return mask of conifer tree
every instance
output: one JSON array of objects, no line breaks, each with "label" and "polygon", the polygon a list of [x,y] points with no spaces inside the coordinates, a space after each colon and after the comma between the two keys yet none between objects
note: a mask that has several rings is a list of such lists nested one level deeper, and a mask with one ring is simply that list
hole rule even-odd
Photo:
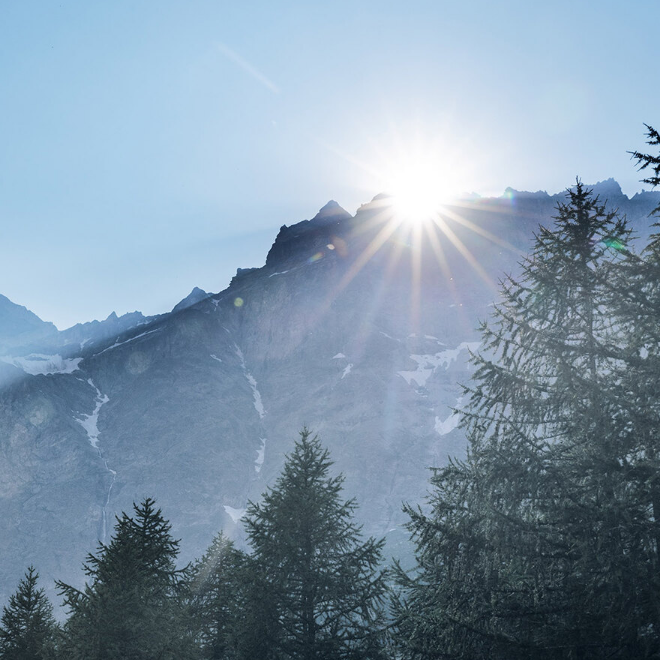
[{"label": "conifer tree", "polygon": [[630,374],[624,358],[630,351],[612,296],[612,281],[625,256],[629,233],[623,221],[603,206],[579,181],[558,210],[554,231],[541,227],[532,256],[523,263],[521,280],[506,279],[492,322],[482,325],[484,355],[473,358],[477,368],[462,423],[470,443],[466,462],[455,462],[434,474],[430,514],[408,507],[417,548],[418,572],[410,576],[398,572],[403,594],[397,605],[399,629],[406,657],[488,658],[646,658],[658,651],[655,624],[646,601],[658,599],[645,584],[651,527],[648,498],[641,498],[629,465],[640,448],[626,391]]},{"label": "conifer tree", "polygon": [[134,505],[134,518],[124,513],[117,519],[113,537],[108,545],[101,544],[97,553],[89,555],[84,570],[90,580],[82,591],[59,581],[58,586],[71,613],[64,630],[64,649],[67,658],[91,660],[101,659],[118,660],[184,659],[194,655],[193,645],[185,625],[187,621],[184,610],[185,584],[185,570],[178,570],[175,565],[179,542],[172,538],[169,525],[153,500],[147,497],[140,505]]},{"label": "conifer tree", "polygon": [[265,619],[257,634],[264,646],[259,652],[261,658],[298,658],[308,660],[380,657],[379,628],[385,589],[384,572],[378,569],[383,543],[372,538],[362,540],[359,526],[352,521],[356,506],[354,500],[341,501],[343,476],[329,477],[331,463],[328,452],[306,427],[286,462],[281,476],[259,504],[250,503],[245,520],[248,538],[253,551],[250,559],[252,587],[246,600],[248,614],[265,610]]},{"label": "conifer tree", "polygon": [[201,657],[216,660],[227,659],[236,657],[238,642],[238,626],[244,615],[241,602],[245,589],[242,579],[242,568],[245,561],[245,555],[235,548],[233,543],[220,532],[203,557],[194,564],[190,581],[191,601],[191,615],[198,642],[202,650]]},{"label": "conifer tree", "polygon": [[52,606],[42,588],[37,588],[38,574],[33,566],[29,566],[25,575],[20,581],[17,590],[10,598],[8,604],[4,607],[0,623],[0,657],[4,660],[46,660],[54,657],[54,638],[56,627],[52,612]]},{"label": "conifer tree", "polygon": [[[652,173],[642,181],[649,184],[653,187],[660,186],[660,155],[655,155],[634,151],[631,156],[636,160],[640,170],[644,171],[649,167]],[[651,146],[660,146],[660,133],[650,125],[646,125],[647,131],[647,143]],[[660,206],[655,209],[654,213],[660,213]]]}]

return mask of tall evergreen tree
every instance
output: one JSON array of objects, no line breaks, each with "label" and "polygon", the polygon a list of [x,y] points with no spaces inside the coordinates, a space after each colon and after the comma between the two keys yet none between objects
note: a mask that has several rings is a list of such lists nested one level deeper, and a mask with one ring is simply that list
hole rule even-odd
[{"label": "tall evergreen tree", "polygon": [[234,547],[234,544],[220,532],[203,557],[194,564],[190,581],[191,601],[191,615],[197,640],[202,650],[202,657],[211,660],[227,660],[236,657],[238,644],[238,626],[244,615],[242,601],[246,588],[242,579],[245,555]]},{"label": "tall evergreen tree", "polygon": [[262,604],[266,616],[259,634],[264,647],[258,651],[260,658],[297,658],[308,660],[374,658],[380,655],[379,630],[385,587],[385,575],[379,568],[383,543],[372,538],[362,541],[359,527],[352,521],[356,505],[354,500],[341,501],[343,476],[329,477],[331,463],[328,452],[306,427],[286,462],[281,476],[259,504],[250,503],[245,521],[249,541],[253,551],[250,561],[252,569],[252,597],[245,600],[248,608],[258,612]]},{"label": "tall evergreen tree", "polygon": [[170,533],[170,525],[164,518],[152,499],[147,498],[139,505],[134,505],[134,518],[124,513],[117,519],[113,537],[108,545],[100,545],[98,553],[89,555],[84,570],[90,580],[82,591],[59,581],[58,586],[71,613],[64,630],[64,648],[67,658],[91,660],[129,660],[182,659],[194,656],[194,650],[186,625],[187,621],[184,610],[185,570],[178,570],[175,565],[179,542],[173,539]]},{"label": "tall evergreen tree", "polygon": [[4,660],[46,660],[54,657],[54,638],[56,627],[52,612],[52,607],[43,589],[37,587],[38,573],[31,565],[25,575],[20,581],[17,590],[10,598],[8,604],[4,607],[0,623],[0,657]]},{"label": "tall evergreen tree", "polygon": [[553,232],[541,227],[532,256],[523,263],[521,280],[506,279],[492,322],[481,327],[487,356],[474,356],[477,369],[462,422],[469,439],[468,459],[434,472],[430,514],[408,507],[417,548],[418,572],[410,576],[398,574],[404,590],[398,604],[399,628],[407,657],[470,658],[554,658],[651,657],[657,650],[657,631],[647,601],[654,598],[647,585],[650,519],[648,498],[641,498],[629,466],[641,445],[630,420],[633,414],[625,389],[630,373],[624,357],[630,352],[612,296],[612,279],[622,260],[629,234],[624,222],[606,208],[579,182],[559,207]]}]

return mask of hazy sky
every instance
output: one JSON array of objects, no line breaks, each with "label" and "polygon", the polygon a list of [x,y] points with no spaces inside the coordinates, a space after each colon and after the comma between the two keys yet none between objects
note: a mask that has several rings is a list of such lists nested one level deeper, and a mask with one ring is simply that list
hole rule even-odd
[{"label": "hazy sky", "polygon": [[643,122],[660,125],[660,86],[657,73],[659,0],[540,2],[521,1],[291,2],[129,0],[95,1],[6,0],[0,3],[0,292],[62,328],[77,322],[138,309],[148,314],[167,311],[196,285],[213,292],[225,288],[237,267],[260,266],[280,226],[309,218],[332,197],[351,212],[382,189],[387,173],[415,152],[435,162],[451,189],[501,195],[505,187],[556,192],[568,186],[578,174],[588,183],[614,176],[629,196],[643,187],[626,150],[644,148]]}]

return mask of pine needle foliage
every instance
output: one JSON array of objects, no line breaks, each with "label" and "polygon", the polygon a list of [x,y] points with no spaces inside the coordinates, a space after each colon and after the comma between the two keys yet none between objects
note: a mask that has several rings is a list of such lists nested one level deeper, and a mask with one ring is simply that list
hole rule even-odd
[{"label": "pine needle foliage", "polygon": [[629,323],[619,315],[613,285],[633,257],[628,247],[630,233],[624,221],[578,181],[558,207],[553,230],[540,227],[531,256],[522,263],[522,277],[505,279],[492,320],[482,325],[482,353],[474,356],[475,378],[465,392],[469,400],[461,420],[469,441],[468,458],[433,473],[430,513],[408,506],[411,531],[417,547],[417,571],[408,576],[399,570],[400,596],[395,609],[404,658],[652,658],[659,650],[655,600],[655,523],[647,488],[633,472],[646,443],[635,430],[629,394],[631,374]]},{"label": "pine needle foliage", "polygon": [[197,642],[201,650],[201,658],[212,660],[228,660],[236,657],[238,644],[238,629],[242,626],[243,616],[241,603],[245,589],[242,577],[242,568],[245,561],[245,555],[234,547],[234,543],[220,532],[214,539],[208,550],[192,567],[190,584],[191,600],[190,610]]},{"label": "pine needle foliage", "polygon": [[[654,155],[637,151],[631,152],[631,156],[637,161],[640,171],[650,170],[651,174],[641,181],[649,184],[653,187],[660,186],[660,155]],[[660,147],[660,133],[650,125],[645,124],[647,131],[647,145]],[[653,212],[657,214],[660,213],[660,206]]]},{"label": "pine needle foliage", "polygon": [[10,596],[8,604],[4,607],[0,623],[0,659],[5,660],[51,660],[54,656],[54,649],[56,626],[52,611],[52,606],[43,589],[37,587],[39,575],[31,565],[25,575],[20,581],[16,592]]},{"label": "pine needle foliage", "polygon": [[379,568],[384,540],[362,539],[360,528],[353,520],[356,505],[354,500],[342,500],[343,476],[329,476],[331,463],[328,452],[308,429],[304,428],[274,487],[266,492],[261,503],[249,503],[245,524],[252,553],[250,557],[255,584],[271,611],[260,637],[268,639],[269,657],[280,658],[327,660],[377,658],[382,655],[379,634],[382,624],[382,606],[385,593],[385,572]]},{"label": "pine needle foliage", "polygon": [[180,660],[193,656],[193,647],[185,626],[187,619],[184,612],[186,571],[175,568],[179,544],[170,534],[171,527],[150,497],[134,507],[133,518],[124,513],[117,518],[113,536],[108,545],[100,544],[98,553],[89,555],[83,569],[89,580],[82,591],[61,582],[56,583],[71,613],[64,629],[64,650],[67,658],[85,660]]}]

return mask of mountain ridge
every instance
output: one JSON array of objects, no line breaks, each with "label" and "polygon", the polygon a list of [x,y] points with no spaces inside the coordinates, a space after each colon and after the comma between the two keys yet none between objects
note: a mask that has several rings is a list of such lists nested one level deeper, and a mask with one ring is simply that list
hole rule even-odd
[{"label": "mountain ridge", "polygon": [[[393,552],[407,543],[401,501],[421,502],[431,466],[443,464],[448,455],[460,456],[465,444],[453,409],[461,405],[459,382],[470,380],[469,351],[478,347],[477,320],[487,315],[501,273],[514,270],[540,221],[551,221],[552,198],[476,200],[447,210],[451,233],[438,233],[441,254],[430,240],[418,245],[408,225],[396,226],[383,196],[362,206],[353,217],[332,203],[325,214],[280,230],[262,267],[241,270],[224,291],[210,294],[195,289],[192,304],[155,317],[130,317],[131,325],[92,342],[72,344],[59,371],[25,374],[0,390],[0,551],[7,561],[0,565],[0,598],[5,598],[28,563],[33,562],[47,582],[56,578],[80,585],[80,564],[98,540],[107,540],[113,516],[147,495],[155,497],[182,543],[184,561],[200,555],[220,528],[241,543],[240,517],[249,499],[256,500],[277,475],[303,423],[318,432],[346,480],[346,491],[359,500],[365,533],[385,535]],[[627,202],[631,220],[641,227],[651,198]]]}]

